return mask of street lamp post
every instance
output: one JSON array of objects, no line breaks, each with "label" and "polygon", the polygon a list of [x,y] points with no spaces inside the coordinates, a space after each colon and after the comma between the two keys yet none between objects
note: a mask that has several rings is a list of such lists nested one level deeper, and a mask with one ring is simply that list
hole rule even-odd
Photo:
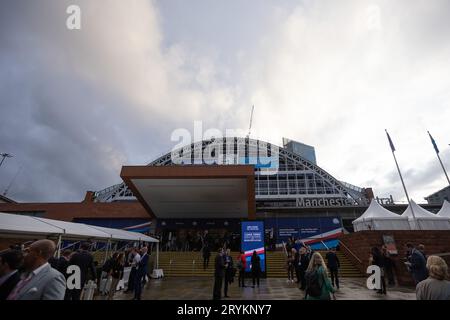
[{"label": "street lamp post", "polygon": [[12,155],[7,153],[4,153],[0,154],[0,155],[2,158],[2,160],[0,162],[0,168],[3,163],[5,159],[6,158],[10,158],[14,156]]}]

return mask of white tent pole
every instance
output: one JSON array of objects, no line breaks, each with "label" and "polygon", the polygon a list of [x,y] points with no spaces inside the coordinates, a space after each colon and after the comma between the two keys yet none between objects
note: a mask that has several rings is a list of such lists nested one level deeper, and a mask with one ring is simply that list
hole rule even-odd
[{"label": "white tent pole", "polygon": [[156,245],[156,269],[159,269],[159,242],[157,242]]},{"label": "white tent pole", "polygon": [[106,248],[106,252],[104,260],[104,264],[108,258],[109,248],[110,244],[110,240],[109,238],[107,244]]},{"label": "white tent pole", "polygon": [[62,238],[62,237],[60,234],[58,238],[57,251],[57,258],[59,259],[61,255]]}]

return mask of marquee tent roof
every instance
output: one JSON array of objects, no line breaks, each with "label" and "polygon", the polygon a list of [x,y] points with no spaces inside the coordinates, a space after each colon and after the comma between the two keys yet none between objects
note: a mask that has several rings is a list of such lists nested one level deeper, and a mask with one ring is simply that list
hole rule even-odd
[{"label": "marquee tent roof", "polygon": [[30,236],[43,235],[51,235],[53,234],[58,235],[62,233],[62,230],[59,228],[44,222],[37,220],[33,217],[13,214],[0,213],[0,234],[13,235],[21,234],[25,234]]},{"label": "marquee tent roof", "polygon": [[108,228],[104,227],[96,226],[89,226],[96,229],[100,231],[111,235],[112,238],[122,240],[140,241],[149,242],[159,242],[158,240],[149,236],[140,233],[127,231],[119,229]]},{"label": "marquee tent roof", "polygon": [[437,214],[437,216],[442,217],[450,218],[450,203],[448,201],[444,200],[443,206]]},{"label": "marquee tent roof", "polygon": [[355,231],[370,230],[410,230],[408,219],[392,212],[386,209],[380,205],[377,201],[373,199],[367,210],[360,217],[356,219],[352,222],[354,226]]},{"label": "marquee tent roof", "polygon": [[62,221],[35,217],[30,217],[37,220],[48,224],[58,228],[62,229],[64,236],[64,238],[75,238],[98,239],[107,239],[112,237],[104,232],[102,232],[85,224]]},{"label": "marquee tent roof", "polygon": [[[403,216],[408,218],[410,225],[412,230],[450,230],[450,221],[447,217],[439,216],[426,210],[418,205],[411,199],[411,204],[407,208],[402,215]],[[414,213],[414,217],[412,213],[411,208],[412,206]]]},{"label": "marquee tent roof", "polygon": [[355,222],[364,220],[369,219],[379,218],[390,219],[404,219],[399,215],[388,210],[383,207],[374,199],[373,198],[368,208],[360,217],[353,221]]},{"label": "marquee tent roof", "polygon": [[139,241],[152,242],[159,242],[158,240],[140,233],[127,231],[118,229],[96,227],[84,224],[42,218],[15,214],[0,213],[0,235],[13,236],[17,236],[29,238],[34,238],[38,235],[45,236],[53,236],[51,235],[61,236],[65,239],[75,239],[86,240],[91,239]]},{"label": "marquee tent roof", "polygon": [[[410,205],[408,205],[407,209],[403,212],[402,216],[411,219],[414,217],[417,218],[436,218],[436,215],[430,212],[416,204],[412,199]],[[413,216],[411,208],[412,207],[414,212],[414,216]]]}]

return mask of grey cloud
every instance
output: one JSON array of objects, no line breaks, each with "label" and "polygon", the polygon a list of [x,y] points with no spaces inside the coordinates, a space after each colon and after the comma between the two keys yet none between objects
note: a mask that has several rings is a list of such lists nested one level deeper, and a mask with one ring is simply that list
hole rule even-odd
[{"label": "grey cloud", "polygon": [[[229,30],[224,22],[209,26],[202,17],[208,14],[199,3],[188,15],[195,24],[192,28],[167,14],[170,10],[160,12],[151,1],[129,0],[125,6],[122,0],[95,1],[91,0],[42,0],[38,1],[6,0],[0,3],[0,151],[16,154],[0,170],[0,188],[6,187],[21,165],[22,171],[10,192],[18,201],[79,200],[86,189],[98,189],[120,181],[118,175],[121,164],[144,164],[171,150],[170,134],[174,128],[182,127],[192,130],[193,120],[203,120],[206,128],[247,128],[251,104],[256,104],[253,132],[260,132],[263,139],[278,142],[284,136],[314,144],[320,154],[319,163],[332,174],[357,185],[364,181],[375,182],[376,191],[401,196],[402,191],[388,152],[383,129],[389,126],[405,132],[406,124],[416,127],[418,122],[440,128],[441,137],[448,133],[442,124],[448,113],[448,74],[449,1],[346,1],[337,3],[329,1],[273,2],[263,8],[273,8],[273,16],[257,11],[264,21],[236,41],[232,34],[250,23],[244,21],[249,13],[240,13]],[[440,180],[438,163],[424,161],[424,156],[409,151],[411,165],[425,163],[423,167],[405,168],[405,176],[412,189],[424,195]],[[358,28],[354,20],[364,19],[365,7],[378,3],[382,16],[382,31],[368,32]],[[64,28],[66,5],[75,3],[82,5],[85,21],[82,32],[69,32]],[[211,27],[197,38],[196,30]],[[215,34],[227,34],[227,39],[214,38]],[[168,38],[160,26],[170,29]]]}]

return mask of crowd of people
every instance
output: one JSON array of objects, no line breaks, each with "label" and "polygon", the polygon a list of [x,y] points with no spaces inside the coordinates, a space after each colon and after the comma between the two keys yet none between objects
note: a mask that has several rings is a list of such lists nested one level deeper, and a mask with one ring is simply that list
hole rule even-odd
[{"label": "crowd of people", "polygon": [[[133,293],[133,300],[140,300],[143,287],[147,280],[149,255],[147,246],[129,248],[123,251],[113,253],[112,257],[106,260],[102,267],[98,269],[87,243],[83,243],[77,251],[64,250],[59,260],[54,257],[56,246],[52,240],[44,239],[35,241],[27,248],[13,248],[0,252],[0,300],[80,300],[83,288],[90,280],[98,284],[100,291],[107,293],[107,299],[113,299],[119,283],[123,278],[125,267],[131,267],[126,293]],[[334,294],[340,287],[339,276],[340,262],[335,248],[328,250],[324,260],[321,254],[312,250],[307,244],[291,240],[286,245],[286,264],[288,283],[296,282],[300,290],[304,290],[304,298],[310,300],[327,300],[335,298]],[[440,257],[433,255],[427,257],[424,246],[407,243],[404,262],[416,284],[416,296],[418,300],[450,300],[450,286],[447,263]],[[234,259],[229,248],[220,247],[214,260],[214,276],[213,299],[229,298],[229,287],[238,276],[238,286],[242,288],[246,287],[247,270],[250,269],[253,288],[260,286],[261,268],[261,259],[255,250],[252,254],[249,269],[244,252],[240,252]],[[387,285],[395,284],[394,270],[396,265],[386,246],[372,248],[369,257],[369,264],[379,266],[381,273],[381,288],[377,289],[377,294],[387,294]],[[75,265],[79,267],[81,288],[67,288],[66,283],[69,276],[68,267]],[[203,249],[204,268],[208,267],[211,250],[207,241]],[[104,289],[110,287],[109,291]]]},{"label": "crowd of people", "polygon": [[[229,285],[233,283],[237,273],[238,275],[238,287],[246,287],[245,283],[247,263],[245,253],[241,251],[236,258],[236,264],[231,255],[231,250],[220,248],[217,253],[214,263],[215,267],[214,275],[213,300],[220,300],[222,297],[222,286],[223,288],[223,297],[230,298],[228,291]],[[253,288],[260,286],[260,280],[262,268],[261,267],[261,260],[258,254],[254,250],[250,262],[250,271],[252,279]]]},{"label": "crowd of people", "polygon": [[[34,241],[28,248],[14,247],[0,253],[0,300],[80,300],[84,288],[91,280],[100,291],[106,293],[108,299],[113,299],[119,282],[124,276],[124,268],[130,266],[131,270],[128,281],[127,292],[134,292],[133,300],[140,300],[148,271],[148,248],[144,246],[140,248],[130,248],[124,251],[113,253],[112,257],[106,260],[100,269],[89,249],[90,243],[82,243],[79,249],[74,251],[65,249],[59,259],[54,256],[56,248],[55,242],[47,239]],[[78,266],[80,271],[80,287],[68,288],[67,280],[72,274],[68,268],[70,266]]]},{"label": "crowd of people", "polygon": [[[335,298],[334,293],[340,288],[339,277],[340,262],[336,252],[336,248],[332,248],[325,254],[325,261],[321,254],[313,251],[310,247],[297,240],[290,239],[285,246],[286,250],[286,259],[287,281],[292,284],[295,280],[300,290],[304,290],[305,299],[329,300]],[[448,267],[444,259],[438,256],[426,257],[425,246],[421,244],[416,247],[410,243],[406,243],[405,263],[416,285],[416,296],[418,300],[450,300],[450,287]],[[394,260],[386,246],[372,248],[369,257],[369,265],[377,265],[380,269],[381,287],[375,290],[379,294],[387,295],[387,286],[395,285],[395,265]]]},{"label": "crowd of people", "polygon": [[[424,244],[419,244],[417,247],[410,243],[405,244],[406,255],[403,261],[406,266],[408,271],[411,275],[416,287],[416,296],[418,300],[450,300],[450,285],[448,271],[448,267],[444,259],[438,256],[431,256],[427,257]],[[381,273],[381,288],[376,291],[380,294],[386,294],[386,278],[390,286],[395,284],[394,274],[395,264],[385,245],[380,248],[376,247],[372,247],[369,259],[369,264],[379,266]]]},{"label": "crowd of people", "polygon": [[[289,238],[285,246],[286,259],[287,283],[296,283],[299,287],[305,293],[304,298],[310,300],[319,299],[330,299],[339,287],[339,274],[340,262],[336,252],[336,248],[331,248],[327,253],[325,257],[327,264],[320,253],[314,252],[311,247],[298,239]],[[328,269],[331,277],[331,282],[328,276]]]},{"label": "crowd of people", "polygon": [[239,249],[240,245],[240,236],[230,232],[225,232],[221,235],[218,234],[211,236],[208,230],[188,230],[184,232],[166,232],[159,237],[161,240],[161,245],[162,251],[201,251],[207,244],[213,251],[218,250],[218,248],[223,248],[230,249],[234,251]]}]

